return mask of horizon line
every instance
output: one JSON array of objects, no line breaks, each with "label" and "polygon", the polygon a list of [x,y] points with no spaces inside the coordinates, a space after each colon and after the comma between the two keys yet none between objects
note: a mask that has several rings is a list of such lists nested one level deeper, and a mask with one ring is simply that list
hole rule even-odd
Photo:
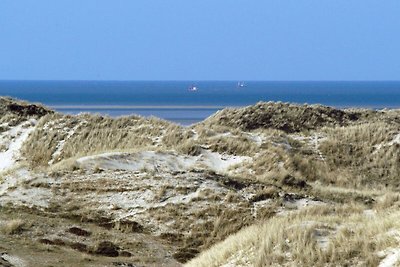
[{"label": "horizon line", "polygon": [[400,82],[400,79],[398,80],[346,80],[348,79],[340,80],[341,79],[335,80],[277,80],[272,80],[250,79],[238,79],[234,80],[230,79],[208,79],[210,80],[203,79],[195,80],[197,79],[191,80],[168,79],[164,80],[158,79],[151,80],[143,79],[144,80],[136,79],[131,80],[121,79],[122,80],[116,79],[108,79],[110,80],[102,79],[97,80],[93,79],[0,79],[0,82],[62,82],[122,82],[193,82],[239,82],[237,81],[244,82]]}]

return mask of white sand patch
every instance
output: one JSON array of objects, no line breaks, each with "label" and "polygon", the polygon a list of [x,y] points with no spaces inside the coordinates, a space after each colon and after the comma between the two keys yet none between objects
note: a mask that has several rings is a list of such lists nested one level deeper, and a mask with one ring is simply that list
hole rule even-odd
[{"label": "white sand patch", "polygon": [[2,203],[8,203],[18,204],[30,207],[38,207],[45,208],[49,207],[49,202],[52,196],[52,194],[50,190],[42,188],[27,188],[19,187],[14,190],[10,190],[7,194],[0,197]]},{"label": "white sand patch", "polygon": [[149,203],[153,202],[154,195],[151,190],[147,190],[143,192],[139,191],[126,192],[116,193],[112,192],[101,195],[95,194],[99,196],[92,196],[96,197],[98,202],[104,205],[99,208],[105,208],[111,205],[116,205],[121,208],[126,210],[131,209],[135,209],[140,208],[138,209],[146,208],[150,207]]},{"label": "white sand patch", "polygon": [[372,147],[376,148],[375,149],[372,154],[374,154],[378,153],[379,150],[383,148],[381,147],[385,146],[383,144],[379,144]]},{"label": "white sand patch", "polygon": [[400,243],[400,231],[396,229],[391,229],[391,230],[387,232],[387,236],[388,235],[394,238]]},{"label": "white sand patch", "polygon": [[7,131],[2,133],[0,137],[0,145],[6,148],[5,151],[0,152],[0,171],[4,171],[13,167],[20,158],[20,150],[23,144],[28,137],[30,133],[34,130],[34,126],[36,125],[36,120],[32,119],[31,120],[24,122],[19,125],[14,127]]},{"label": "white sand patch", "polygon": [[55,125],[56,121],[52,121],[54,120],[48,122],[43,126],[43,130],[46,130],[50,129]]},{"label": "white sand patch", "polygon": [[[378,257],[382,258],[384,259],[380,262],[379,267],[389,267],[400,266],[400,247],[396,247],[398,248],[389,248],[385,250],[381,251],[377,253]],[[397,229],[391,229],[387,232],[382,234],[382,237],[390,237],[394,238],[400,245],[400,231]]]},{"label": "white sand patch", "polygon": [[50,189],[44,188],[39,188],[26,186],[34,179],[31,175],[26,169],[19,169],[11,174],[4,177],[4,179],[0,185],[0,203],[10,203],[23,205],[31,207],[40,207],[44,208],[49,206],[49,202],[53,195]]},{"label": "white sand patch", "polygon": [[260,134],[254,133],[247,133],[247,138],[251,141],[255,142],[258,146],[261,146],[263,142],[267,141],[266,140],[266,137]]},{"label": "white sand patch", "polygon": [[[113,206],[117,206],[124,210],[129,210],[135,214],[147,209],[158,207],[163,207],[169,204],[189,204],[194,198],[199,197],[203,190],[213,190],[222,194],[228,192],[228,190],[218,185],[217,182],[210,180],[204,180],[193,192],[185,193],[174,192],[173,194],[165,196],[159,201],[155,200],[155,194],[157,190],[156,188],[152,188],[152,190],[147,189],[143,191],[137,190],[138,191],[120,192],[117,193],[113,192],[108,192],[100,194],[96,192],[93,196],[100,205],[99,208],[101,209]],[[140,181],[140,187],[145,187],[149,183],[154,183],[154,180],[149,179],[148,181]],[[167,185],[177,185],[172,179],[167,179],[171,182]],[[190,186],[191,181],[189,180],[186,185],[179,181],[181,185]],[[127,216],[133,215],[131,212]]]},{"label": "white sand patch", "polygon": [[6,254],[2,254],[0,257],[12,265],[12,266],[17,267],[26,267],[28,266],[25,261],[18,257],[12,255]]},{"label": "white sand patch", "polygon": [[400,144],[400,132],[399,134],[395,136],[393,140],[386,145],[390,146],[397,144]]},{"label": "white sand patch", "polygon": [[203,150],[202,154],[198,157],[200,158],[195,161],[206,164],[206,166],[213,170],[217,172],[225,172],[230,168],[235,165],[240,164],[246,161],[251,161],[251,157],[241,156],[236,156],[211,152],[207,150]]},{"label": "white sand patch", "polygon": [[99,168],[111,170],[147,171],[165,172],[188,171],[192,169],[207,169],[221,173],[226,172],[233,166],[252,159],[250,157],[226,155],[208,151],[209,150],[203,150],[201,154],[197,156],[180,155],[174,152],[161,152],[147,151],[135,153],[108,153],[80,158],[76,161],[84,168]]},{"label": "white sand patch", "polygon": [[374,154],[375,154],[381,149],[384,147],[388,147],[392,146],[396,144],[400,144],[400,133],[396,135],[393,139],[393,140],[387,143],[383,143],[373,146],[375,149],[373,153]]},{"label": "white sand patch", "polygon": [[197,141],[199,139],[199,135],[197,131],[193,130],[192,131],[193,135],[192,139],[195,141]]},{"label": "white sand patch", "polygon": [[11,203],[15,205],[21,205],[31,207],[48,208],[50,200],[53,196],[50,190],[42,188],[24,188],[20,187],[13,190],[10,190],[7,194],[3,194],[0,198],[1,202],[5,204],[7,203]]},{"label": "white sand patch", "polygon": [[0,196],[1,196],[7,192],[10,188],[15,188],[20,185],[20,184],[30,180],[31,178],[28,171],[24,169],[20,169],[15,171],[12,175],[8,175],[2,178],[4,179],[0,184]]},{"label": "white sand patch", "polygon": [[392,267],[399,266],[400,260],[400,248],[392,248],[394,249],[389,249],[378,253],[378,256],[384,257],[386,254],[386,257],[380,262],[379,267]]},{"label": "white sand patch", "polygon": [[324,156],[323,156],[321,151],[319,150],[320,142],[322,142],[327,139],[326,138],[320,135],[316,134],[310,139],[310,143],[314,148],[314,149],[322,161],[326,161],[325,160]]}]

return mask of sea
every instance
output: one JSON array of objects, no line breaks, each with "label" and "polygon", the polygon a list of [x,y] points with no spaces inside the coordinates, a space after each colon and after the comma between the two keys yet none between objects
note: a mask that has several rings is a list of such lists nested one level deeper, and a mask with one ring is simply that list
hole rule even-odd
[{"label": "sea", "polygon": [[0,81],[0,95],[13,97],[19,99],[46,105],[57,111],[68,114],[76,114],[84,112],[97,113],[114,117],[130,115],[153,116],[172,121],[182,125],[189,125],[203,120],[217,111],[227,107],[241,107],[255,104],[260,101],[277,101],[304,104],[321,104],[339,108],[369,108],[373,109],[394,108],[400,108],[400,81],[239,81],[14,81]]}]

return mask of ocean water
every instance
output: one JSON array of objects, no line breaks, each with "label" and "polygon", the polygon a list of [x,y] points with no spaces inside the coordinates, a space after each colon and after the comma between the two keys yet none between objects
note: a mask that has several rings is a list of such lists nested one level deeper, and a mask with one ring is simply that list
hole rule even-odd
[{"label": "ocean water", "polygon": [[[395,81],[381,82],[280,82],[244,81],[244,87],[238,87],[238,81],[0,81],[0,95],[5,95],[33,102],[40,102],[64,113],[75,114],[82,112],[90,112],[117,116],[135,114],[158,117],[186,125],[200,121],[224,107],[237,107],[255,104],[260,101],[276,101],[313,104],[317,103],[341,108],[348,107],[361,107],[378,109],[385,108],[400,108],[400,82]],[[194,85],[199,89],[194,92],[187,89]]]}]

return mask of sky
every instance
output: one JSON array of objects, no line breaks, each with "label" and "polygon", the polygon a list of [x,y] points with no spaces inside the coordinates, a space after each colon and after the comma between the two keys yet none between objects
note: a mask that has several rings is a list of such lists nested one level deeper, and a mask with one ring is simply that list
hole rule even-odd
[{"label": "sky", "polygon": [[286,80],[400,80],[400,0],[185,0],[0,0],[0,80]]}]

